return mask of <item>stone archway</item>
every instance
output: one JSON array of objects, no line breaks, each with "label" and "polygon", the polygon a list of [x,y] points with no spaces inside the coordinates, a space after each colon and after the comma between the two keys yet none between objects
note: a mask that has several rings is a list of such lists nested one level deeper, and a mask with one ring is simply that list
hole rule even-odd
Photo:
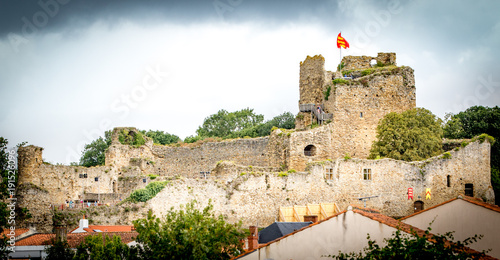
[{"label": "stone archway", "polygon": [[307,156],[315,156],[317,151],[317,148],[313,145],[307,145],[304,149],[304,155]]}]

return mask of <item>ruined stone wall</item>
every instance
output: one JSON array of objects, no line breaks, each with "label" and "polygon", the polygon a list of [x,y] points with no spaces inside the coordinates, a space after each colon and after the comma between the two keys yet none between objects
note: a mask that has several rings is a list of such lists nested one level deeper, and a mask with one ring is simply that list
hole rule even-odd
[{"label": "ruined stone wall", "polygon": [[[33,185],[49,194],[51,204],[59,204],[63,203],[67,200],[77,201],[81,199],[89,199],[84,194],[93,193],[108,193],[123,194],[124,197],[135,189],[145,186],[142,180],[141,176],[149,179],[139,167],[131,166],[126,167],[106,166],[89,167],[75,166],[53,165],[47,164],[42,162],[42,148],[34,146],[27,146],[18,148],[19,176],[19,185]],[[139,179],[130,184],[130,176],[138,177]],[[102,204],[108,202],[101,199]]]},{"label": "ruined stone wall", "polygon": [[371,67],[370,63],[372,60],[376,60],[377,62],[382,64],[385,65],[396,65],[396,54],[394,53],[378,53],[377,57],[363,56],[346,56],[342,58],[342,63],[344,64],[343,71],[357,69],[365,68],[369,68]]},{"label": "ruined stone wall", "polygon": [[[346,155],[359,158],[367,158],[373,142],[376,138],[376,130],[378,123],[387,113],[394,112],[400,113],[416,107],[416,93],[413,69],[406,67],[389,66],[376,68],[368,75],[363,76],[360,70],[356,71],[354,79],[348,79],[346,84],[334,84],[329,77],[333,77],[333,73],[324,71],[323,63],[318,62],[312,63],[309,56],[301,65],[301,71],[303,66],[307,66],[309,72],[319,78],[323,77],[323,84],[321,92],[317,86],[301,86],[301,98],[299,106],[312,101],[322,104],[324,112],[333,114],[333,121],[327,126],[321,126],[322,130],[307,130],[311,122],[311,114],[307,112],[300,112],[296,119],[296,129],[303,130],[293,134],[291,140],[289,163],[294,169],[303,170],[308,161],[321,159],[342,157]],[[377,57],[357,56],[349,56],[345,57],[347,64],[353,68],[361,69],[369,67],[370,59],[376,59],[386,65],[395,65],[395,53],[379,53]],[[306,145],[313,145],[318,149],[315,156],[304,156],[303,152]],[[305,74],[308,78],[311,74]],[[301,78],[301,84],[305,82]]]},{"label": "ruined stone wall", "polygon": [[[289,168],[301,171],[305,170],[307,163],[333,158],[332,155],[341,148],[334,141],[332,138],[332,134],[334,130],[334,124],[329,124],[327,125],[306,131],[299,131],[291,133],[290,142],[290,156],[288,160]],[[308,146],[310,148],[309,152],[305,151]]]},{"label": "ruined stone wall", "polygon": [[[288,206],[336,202],[341,211],[351,204],[364,205],[358,198],[369,196],[379,196],[366,201],[367,207],[374,208],[390,216],[403,216],[413,213],[414,202],[419,200],[424,202],[424,209],[436,205],[464,193],[464,184],[469,183],[474,184],[474,195],[491,203],[495,200],[491,185],[489,160],[490,144],[475,142],[457,151],[451,151],[451,159],[444,159],[439,156],[420,162],[406,162],[389,159],[373,160],[353,159],[345,160],[341,158],[331,161],[314,162],[309,165],[308,172],[281,174],[274,172],[249,171],[247,167],[242,168],[231,163],[224,163],[218,171],[222,173],[225,169],[232,178],[223,181],[216,179],[203,180],[191,179],[175,180],[147,204],[157,215],[163,215],[171,208],[187,203],[194,199],[206,206],[210,198],[214,206],[214,210],[224,215],[232,222],[242,220],[244,225],[266,226],[274,222],[278,217],[279,206]],[[363,169],[371,169],[372,179],[368,181],[363,179]],[[407,193],[409,187],[414,188],[414,199],[409,201]],[[431,199],[425,200],[425,188],[431,188]],[[326,178],[326,169],[334,175],[331,180]],[[450,175],[451,185],[447,187],[447,175]]]},{"label": "ruined stone wall", "polygon": [[300,82],[299,80],[300,99],[299,104],[318,104],[322,103],[322,95],[323,87],[325,83],[325,77],[327,74],[324,69],[325,58],[321,55],[317,55],[312,57],[308,56],[306,58],[303,62],[300,63]]},{"label": "ruined stone wall", "polygon": [[169,176],[181,175],[187,177],[197,177],[200,172],[210,171],[214,168],[218,161],[225,160],[233,161],[242,165],[268,166],[267,153],[267,145],[269,141],[268,136],[263,138],[241,139],[230,140],[218,142],[207,142],[200,145],[194,145],[189,147],[153,146],[153,151],[156,156],[155,161],[156,173],[160,175]]},{"label": "ruined stone wall", "polygon": [[351,156],[359,158],[365,158],[369,155],[369,151],[374,140],[376,140],[376,130],[379,120],[383,118],[387,113],[394,112],[400,113],[416,107],[416,96],[413,77],[413,70],[407,66],[401,68],[397,68],[398,72],[383,70],[377,73],[354,80],[350,85],[342,84],[336,84],[333,97],[325,102],[325,106],[333,115],[333,123],[335,127],[331,134],[334,140],[335,146],[339,148],[336,153],[332,154],[333,159],[348,154]]}]

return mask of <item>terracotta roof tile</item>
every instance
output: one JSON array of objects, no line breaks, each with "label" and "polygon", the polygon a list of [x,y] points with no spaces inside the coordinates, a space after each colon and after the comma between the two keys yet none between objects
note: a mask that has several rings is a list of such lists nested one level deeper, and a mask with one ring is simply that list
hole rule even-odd
[{"label": "terracotta roof tile", "polygon": [[404,220],[414,216],[441,206],[456,200],[459,199],[469,202],[482,207],[495,211],[500,213],[500,207],[498,206],[487,203],[478,198],[469,197],[469,196],[460,195],[459,197],[451,199],[442,203],[433,206],[415,213],[409,215],[400,219],[400,220]]},{"label": "terracotta roof tile", "polygon": [[[15,229],[15,237],[17,237],[29,231],[29,229],[23,228],[25,229],[21,228],[18,228],[20,229]],[[7,236],[11,231],[10,229],[6,228],[2,231],[2,235],[3,234]],[[1,235],[0,235],[1,238],[3,236]]]},{"label": "terracotta roof tile", "polygon": [[[127,243],[134,241],[138,234],[137,232],[103,232],[99,233],[87,233],[67,234],[67,240],[69,245],[74,248],[84,241],[84,238],[91,235],[99,235],[112,237],[116,235],[121,237],[122,242]],[[15,246],[34,246],[47,245],[51,244],[53,239],[55,239],[55,234],[35,234],[16,242]]]},{"label": "terracotta roof tile", "polygon": [[89,225],[88,231],[87,229],[83,229],[89,232],[96,232],[93,230],[99,230],[102,232],[130,232],[135,230],[134,227],[135,226],[122,226],[114,225],[110,226],[96,225]]}]

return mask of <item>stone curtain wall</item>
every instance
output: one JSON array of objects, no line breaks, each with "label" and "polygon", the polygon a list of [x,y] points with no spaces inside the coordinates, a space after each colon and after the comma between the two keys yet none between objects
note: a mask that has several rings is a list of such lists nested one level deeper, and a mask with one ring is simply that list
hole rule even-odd
[{"label": "stone curtain wall", "polygon": [[207,172],[212,170],[216,165],[218,161],[224,160],[233,161],[241,165],[268,166],[267,147],[269,141],[269,137],[264,137],[260,138],[238,139],[218,142],[208,142],[197,146],[185,147],[159,146],[153,146],[153,152],[157,156],[155,160],[156,173],[160,175],[169,176],[174,176],[178,175],[188,177],[198,177],[200,172]]},{"label": "stone curtain wall", "polygon": [[[457,151],[451,151],[452,159],[442,159],[438,156],[426,161],[409,163],[390,159],[372,160],[353,159],[349,160],[341,159],[312,163],[306,172],[289,173],[287,177],[274,172],[247,171],[250,169],[228,163],[221,164],[218,172],[227,171],[232,178],[223,181],[215,179],[207,180],[187,179],[175,180],[147,204],[157,215],[163,215],[172,207],[177,207],[194,199],[204,205],[211,199],[215,211],[225,215],[232,223],[242,220],[244,226],[250,225],[267,226],[278,219],[278,207],[335,202],[343,211],[349,204],[364,205],[358,198],[368,196],[380,196],[367,201],[367,207],[378,209],[384,214],[397,217],[413,213],[414,202],[420,200],[424,202],[424,209],[436,205],[464,193],[464,183],[473,183],[476,197],[483,198],[490,203],[494,201],[489,169],[489,156],[490,146],[488,142],[481,143],[475,142]],[[371,169],[372,181],[363,181],[363,172],[365,168]],[[333,180],[325,180],[326,169],[333,169]],[[409,201],[407,193],[409,187],[414,188],[414,199]],[[431,200],[425,200],[425,188],[431,188]],[[446,175],[451,175],[451,186],[447,188]]]}]

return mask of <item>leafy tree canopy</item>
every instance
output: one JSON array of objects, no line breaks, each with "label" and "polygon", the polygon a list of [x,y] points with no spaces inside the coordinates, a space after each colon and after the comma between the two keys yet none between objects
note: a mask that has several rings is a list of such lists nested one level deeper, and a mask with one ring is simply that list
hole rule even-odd
[{"label": "leafy tree canopy", "polygon": [[330,257],[340,260],[353,259],[410,259],[474,259],[485,254],[484,253],[474,252],[464,250],[465,247],[475,242],[482,237],[477,235],[455,243],[450,243],[453,239],[453,233],[449,232],[443,235],[431,235],[429,227],[421,236],[413,230],[410,235],[402,234],[401,230],[398,229],[391,238],[383,240],[388,244],[383,247],[379,246],[374,240],[370,240],[370,236],[368,234],[368,246],[362,252],[356,253],[345,253],[339,252],[339,254]]},{"label": "leafy tree canopy", "polygon": [[412,161],[424,160],[430,157],[438,155],[443,152],[442,147],[442,135],[441,120],[426,109],[422,108],[416,108],[400,113],[393,112],[386,115],[379,123],[377,127],[377,139],[373,144],[371,149],[369,158],[374,159],[378,157],[386,157],[399,160]]},{"label": "leafy tree canopy", "polygon": [[77,248],[75,255],[73,259],[76,260],[91,260],[95,259],[104,260],[132,259],[151,259],[144,256],[142,249],[134,246],[129,247],[121,241],[121,237],[114,235],[111,239],[108,235],[103,239],[103,235],[86,236],[84,242],[80,244]]},{"label": "leafy tree canopy", "polygon": [[45,253],[47,254],[46,259],[49,260],[60,260],[73,259],[75,253],[70,247],[67,242],[68,241],[62,241],[58,240],[51,245],[45,247]]},{"label": "leafy tree canopy", "polygon": [[225,137],[230,135],[231,133],[243,130],[244,129],[253,127],[259,124],[264,120],[264,116],[259,114],[254,114],[253,109],[248,108],[233,112],[229,112],[223,109],[212,115],[206,118],[201,126],[196,131],[199,136],[214,137]]},{"label": "leafy tree canopy", "polygon": [[105,138],[100,137],[85,146],[82,156],[80,160],[80,165],[88,167],[99,165],[105,165],[105,153],[107,149],[111,144],[111,136],[112,132],[109,130],[105,132]]},{"label": "leafy tree canopy", "polygon": [[491,171],[492,185],[495,191],[496,204],[500,203],[500,141],[500,108],[497,106],[491,108],[480,106],[473,106],[464,111],[454,115],[452,114],[447,114],[446,118],[446,122],[443,127],[444,131],[444,136],[447,138],[454,139],[471,138],[479,135],[485,133],[492,136],[497,140],[491,147]]},{"label": "leafy tree canopy", "polygon": [[177,212],[172,208],[163,219],[158,218],[150,211],[146,219],[141,219],[134,221],[135,230],[139,233],[137,241],[143,243],[147,255],[152,259],[228,259],[243,252],[241,240],[245,238],[246,234],[241,229],[241,223],[237,225],[227,224],[222,215],[216,216],[212,211],[214,207],[210,204],[201,211],[196,208],[196,201],[183,206]]},{"label": "leafy tree canopy", "polygon": [[157,130],[156,131],[150,130],[146,132],[145,130],[140,131],[145,135],[151,138],[155,144],[158,144],[165,145],[179,142],[181,139],[177,136],[163,131]]},{"label": "leafy tree canopy", "polygon": [[266,136],[270,134],[273,127],[289,129],[295,128],[295,118],[293,114],[289,112],[285,112],[268,121],[263,122],[263,115],[258,115],[254,113],[252,109],[247,108],[236,112],[228,112],[225,110],[221,110],[216,114],[210,116],[205,119],[203,125],[198,128],[197,132],[197,136],[190,136],[185,138],[184,143],[191,143],[203,139],[207,137],[232,138],[255,137]]}]

